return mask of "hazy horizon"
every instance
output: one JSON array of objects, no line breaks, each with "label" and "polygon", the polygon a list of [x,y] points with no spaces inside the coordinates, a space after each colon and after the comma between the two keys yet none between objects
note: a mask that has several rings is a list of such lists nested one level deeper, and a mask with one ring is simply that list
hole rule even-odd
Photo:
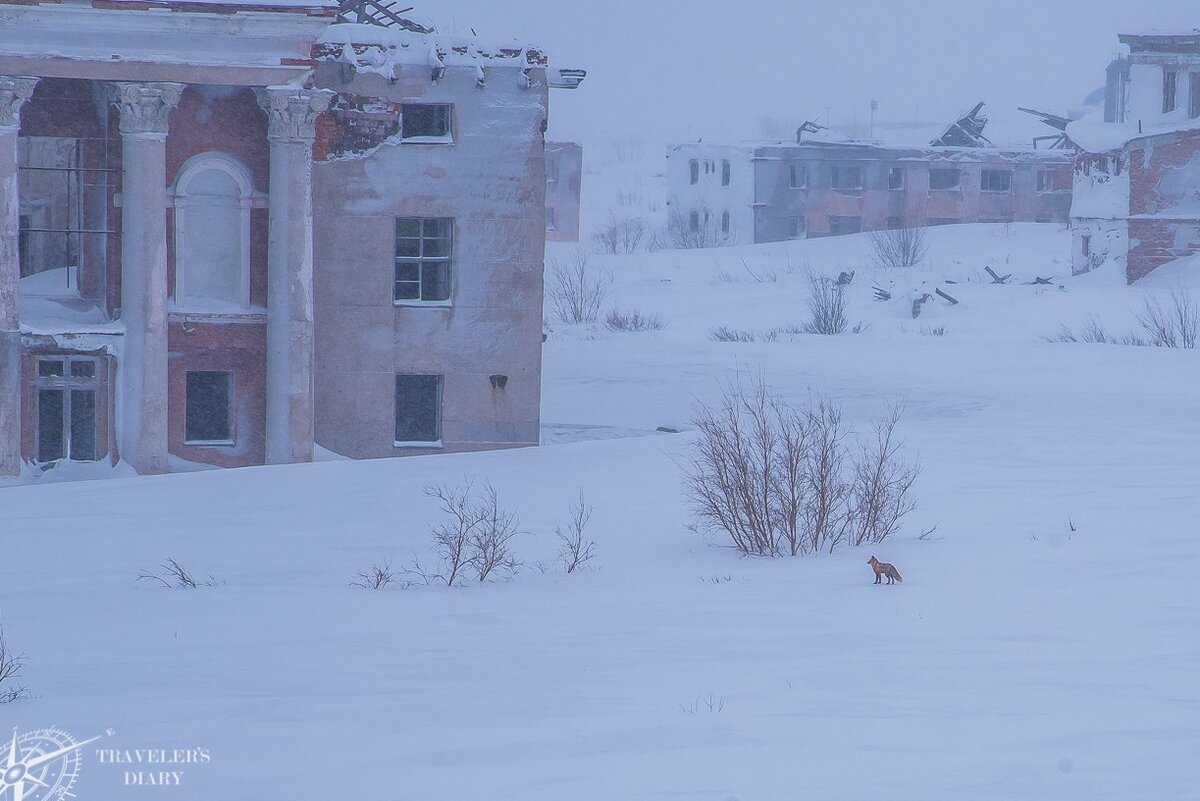
[{"label": "hazy horizon", "polygon": [[[1103,85],[1106,64],[1121,48],[1117,34],[1155,29],[1191,30],[1200,26],[1194,4],[1177,0],[1135,5],[1114,0],[1050,3],[1025,0],[972,6],[946,1],[860,0],[827,5],[814,14],[810,6],[751,0],[735,5],[704,0],[661,0],[653,4],[623,0],[579,0],[573,4],[538,2],[499,5],[492,0],[445,0],[437,5],[416,3],[417,11],[434,20],[442,30],[531,41],[547,49],[554,65],[586,68],[590,74],[579,91],[553,93],[549,136],[591,143],[628,139],[662,142],[759,138],[785,131],[798,120],[818,118],[838,127],[869,122],[871,100],[878,101],[877,121],[949,124],[958,113],[984,100],[991,120],[987,133],[997,143],[1019,143],[1050,130],[1016,108],[1022,106],[1063,113]],[[739,20],[763,21],[739,26]]]}]

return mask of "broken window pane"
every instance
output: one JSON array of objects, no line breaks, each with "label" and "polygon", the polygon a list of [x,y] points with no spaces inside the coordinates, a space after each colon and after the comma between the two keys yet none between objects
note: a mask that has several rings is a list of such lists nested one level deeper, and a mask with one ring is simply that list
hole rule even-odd
[{"label": "broken window pane", "polygon": [[77,461],[92,461],[96,459],[96,392],[92,390],[72,390],[70,394],[70,459]]},{"label": "broken window pane", "polygon": [[185,440],[189,442],[232,442],[232,374],[224,371],[196,371],[187,373],[186,384]]},{"label": "broken window pane", "polygon": [[445,218],[401,218],[396,221],[396,251],[394,301],[449,301],[453,242],[453,220]]},{"label": "broken window pane", "polygon": [[931,190],[936,190],[955,189],[959,188],[961,181],[961,171],[958,169],[942,168],[931,168],[929,172],[929,181]]},{"label": "broken window pane", "polygon": [[401,139],[407,139],[419,137],[433,137],[444,138],[450,134],[451,106],[444,104],[405,104],[402,108],[401,122],[402,130]]},{"label": "broken window pane", "polygon": [[42,463],[64,458],[64,389],[43,389],[38,391],[38,458]]},{"label": "broken window pane", "polygon": [[441,438],[441,403],[443,378],[439,375],[397,375],[395,401],[395,442],[438,442]]},{"label": "broken window pane", "polygon": [[53,360],[44,359],[39,360],[38,369],[40,377],[53,377],[64,376],[64,365],[62,360]]}]

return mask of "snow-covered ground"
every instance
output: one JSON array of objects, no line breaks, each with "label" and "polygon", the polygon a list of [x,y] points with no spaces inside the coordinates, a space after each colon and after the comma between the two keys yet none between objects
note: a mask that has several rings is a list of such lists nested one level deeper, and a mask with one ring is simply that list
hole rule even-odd
[{"label": "snow-covered ground", "polygon": [[[1117,275],[1069,276],[1069,234],[1051,225],[945,227],[931,232],[927,262],[902,278],[870,271],[867,236],[590,260],[614,275],[610,305],[660,315],[664,329],[640,334],[555,324],[545,348],[544,447],[519,451],[220,471],[158,477],[34,485],[0,490],[0,622],[10,643],[27,654],[32,700],[0,708],[0,720],[23,731],[55,724],[81,737],[115,730],[105,748],[208,748],[212,762],[186,768],[179,788],[123,788],[122,770],[86,754],[77,797],[191,799],[696,799],[1186,799],[1198,794],[1192,760],[1200,747],[1200,609],[1195,602],[1200,426],[1195,389],[1200,352],[1044,341],[1093,314],[1122,334],[1145,293],[1164,293],[1186,275],[1172,270],[1129,289]],[[753,560],[705,543],[690,531],[678,464],[688,454],[690,411],[740,372],[762,373],[770,385],[800,401],[815,390],[838,400],[861,429],[892,399],[908,398],[902,434],[923,464],[919,507],[901,536],[880,546],[803,559]],[[348,583],[381,558],[428,560],[427,526],[437,519],[423,485],[489,479],[526,528],[517,545],[528,566],[512,583],[366,591]],[[855,271],[849,315],[865,332],[727,344],[708,337],[720,324],[760,332],[803,322],[807,272]],[[593,506],[594,569],[571,575],[531,567],[554,559],[554,529],[581,488]],[[133,579],[169,557],[225,583],[193,590],[162,590]],[[865,562],[872,553],[899,566],[904,584],[879,588]],[[915,321],[910,296],[937,286],[961,302],[930,301]],[[1008,286],[989,285],[983,266],[1014,275]],[[871,283],[893,287],[894,301],[873,301]],[[1050,277],[1050,287],[1016,283]]]}]

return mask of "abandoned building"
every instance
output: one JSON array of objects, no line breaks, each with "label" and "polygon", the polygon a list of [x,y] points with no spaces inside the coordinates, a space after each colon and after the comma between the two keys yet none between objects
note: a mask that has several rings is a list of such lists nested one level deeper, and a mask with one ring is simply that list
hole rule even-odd
[{"label": "abandoned building", "polygon": [[996,148],[982,134],[985,122],[981,103],[939,134],[923,140],[897,134],[886,140],[852,139],[808,122],[797,132],[797,142],[765,142],[740,145],[686,144],[670,148],[667,171],[669,223],[676,238],[695,246],[770,242],[883,229],[980,222],[1067,222],[1071,203],[1072,155],[1061,150]]},{"label": "abandoned building", "polygon": [[196,465],[233,466],[310,461],[317,446],[353,458],[531,445],[539,441],[545,166],[543,143],[550,88],[578,86],[583,71],[551,69],[544,52],[521,44],[442,35],[368,0],[339,4],[322,0],[24,0],[5,6],[0,35],[0,453],[0,476],[65,460],[125,461],[140,473],[158,473]]},{"label": "abandoned building", "polygon": [[1200,252],[1200,29],[1185,33],[1122,35],[1118,39],[1130,50],[1108,66],[1103,114],[1073,122],[1064,130],[1078,150],[1074,180],[1072,266],[1076,275],[1111,264],[1124,272],[1130,284],[1166,263]]},{"label": "abandoned building", "polygon": [[545,146],[546,156],[546,237],[548,241],[567,242],[578,242],[580,233],[580,201],[583,167],[583,152],[580,144],[569,142],[547,142]]}]

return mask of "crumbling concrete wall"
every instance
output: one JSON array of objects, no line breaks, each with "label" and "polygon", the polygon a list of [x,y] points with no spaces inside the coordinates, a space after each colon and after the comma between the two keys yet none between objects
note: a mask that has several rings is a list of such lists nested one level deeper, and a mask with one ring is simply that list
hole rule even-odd
[{"label": "crumbling concrete wall", "polygon": [[1131,284],[1161,265],[1200,251],[1200,129],[1135,140],[1128,152],[1130,182],[1128,280]]},{"label": "crumbling concrete wall", "polygon": [[[356,458],[383,457],[423,452],[395,445],[395,375],[402,373],[443,375],[442,444],[447,451],[530,445],[539,442],[543,266],[545,234],[545,167],[543,135],[547,109],[547,88],[543,69],[531,69],[526,80],[519,65],[482,69],[452,65],[435,81],[428,66],[400,65],[393,81],[377,73],[356,73],[340,63],[323,63],[316,70],[316,85],[346,95],[400,105],[409,102],[453,104],[452,141],[412,144],[392,135],[360,152],[335,152],[334,142],[346,140],[332,112],[318,127],[317,152],[327,157],[314,166],[314,284],[316,371],[316,441],[333,451]],[[451,300],[446,303],[401,305],[393,302],[396,218],[453,218],[454,230]],[[504,387],[493,387],[489,375],[507,375]]]}]

